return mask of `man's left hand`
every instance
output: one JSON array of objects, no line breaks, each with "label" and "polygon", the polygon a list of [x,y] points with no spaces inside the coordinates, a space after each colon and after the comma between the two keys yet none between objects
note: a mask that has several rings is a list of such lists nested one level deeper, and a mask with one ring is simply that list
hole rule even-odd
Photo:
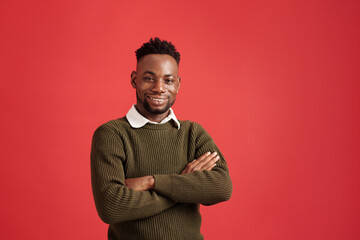
[{"label": "man's left hand", "polygon": [[143,176],[145,177],[131,178],[125,179],[125,184],[128,188],[139,191],[143,191],[150,190],[154,188],[154,183],[155,181],[153,176]]}]

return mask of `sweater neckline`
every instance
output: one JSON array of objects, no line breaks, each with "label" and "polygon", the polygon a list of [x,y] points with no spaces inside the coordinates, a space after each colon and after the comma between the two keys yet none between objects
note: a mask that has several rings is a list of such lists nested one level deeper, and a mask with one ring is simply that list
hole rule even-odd
[{"label": "sweater neckline", "polygon": [[165,130],[174,129],[172,128],[177,129],[176,123],[172,120],[171,120],[167,122],[162,124],[157,124],[147,123],[142,127],[140,128],[155,130]]}]

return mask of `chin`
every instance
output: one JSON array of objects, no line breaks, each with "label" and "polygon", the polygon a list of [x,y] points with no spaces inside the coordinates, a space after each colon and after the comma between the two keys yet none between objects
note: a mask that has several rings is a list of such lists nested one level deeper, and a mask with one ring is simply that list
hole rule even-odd
[{"label": "chin", "polygon": [[168,111],[170,107],[165,107],[161,109],[148,108],[150,109],[146,108],[148,111],[149,112],[153,114],[162,114]]},{"label": "chin", "polygon": [[144,106],[147,111],[152,114],[162,114],[167,112],[173,104],[173,103],[171,104],[169,103],[165,106],[161,108],[152,108],[146,101],[144,105]]}]

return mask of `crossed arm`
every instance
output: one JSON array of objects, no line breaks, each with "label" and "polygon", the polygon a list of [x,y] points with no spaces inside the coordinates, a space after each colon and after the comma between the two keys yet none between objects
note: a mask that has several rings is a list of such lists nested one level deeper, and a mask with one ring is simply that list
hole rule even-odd
[{"label": "crossed arm", "polygon": [[208,134],[205,133],[197,138],[197,158],[188,164],[180,174],[170,174],[147,176],[126,179],[124,166],[121,159],[126,159],[122,140],[116,132],[110,127],[106,126],[102,126],[95,131],[93,138],[91,157],[91,170],[94,199],[99,216],[105,222],[109,224],[145,218],[154,215],[174,206],[177,202],[186,203],[192,203],[209,205],[230,199],[232,187],[226,164],[222,156]]},{"label": "crossed arm", "polygon": [[[216,162],[221,158],[217,155],[217,152],[207,152],[197,159],[196,159],[189,163],[181,173],[182,174],[187,174],[192,173],[196,171],[212,170],[212,168],[216,166]],[[143,191],[150,190],[154,189],[155,183],[155,178],[152,176],[144,176],[142,177],[125,179],[125,184],[128,188],[139,191]]]}]

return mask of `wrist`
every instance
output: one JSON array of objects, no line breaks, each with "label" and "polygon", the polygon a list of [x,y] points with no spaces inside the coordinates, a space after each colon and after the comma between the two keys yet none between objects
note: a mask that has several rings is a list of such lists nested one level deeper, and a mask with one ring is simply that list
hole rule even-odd
[{"label": "wrist", "polygon": [[151,190],[154,189],[155,184],[155,180],[153,176],[149,176],[148,181],[148,185],[149,187],[147,188]]}]

